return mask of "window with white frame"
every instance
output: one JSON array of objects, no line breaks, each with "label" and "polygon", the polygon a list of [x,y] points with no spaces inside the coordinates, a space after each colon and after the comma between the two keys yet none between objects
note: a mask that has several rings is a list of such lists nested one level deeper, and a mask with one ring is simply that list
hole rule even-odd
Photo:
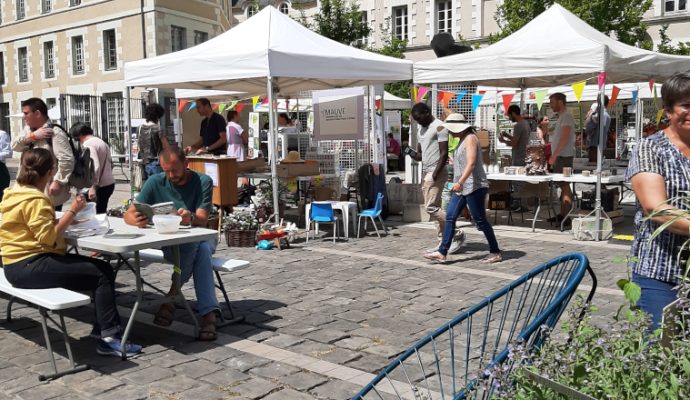
[{"label": "window with white frame", "polygon": [[116,33],[115,29],[103,30],[104,70],[113,70],[117,69],[117,54]]},{"label": "window with white frame", "polygon": [[452,34],[452,0],[441,0],[436,3],[436,21],[437,33],[441,33],[446,32]]},{"label": "window with white frame", "polygon": [[55,78],[54,53],[54,41],[48,41],[44,42],[43,46],[44,68],[45,78]]},{"label": "window with white frame", "polygon": [[186,28],[181,27],[172,25],[171,28],[171,48],[172,52],[173,52],[185,49],[187,47],[186,36]]},{"label": "window with white frame", "polygon": [[393,7],[392,11],[393,29],[393,33],[396,38],[403,40],[408,40],[408,13],[407,6],[399,6],[397,7]]},{"label": "window with white frame", "polygon": [[52,0],[42,0],[41,2],[42,7],[41,9],[43,14],[50,13],[52,10]]},{"label": "window with white frame", "polygon": [[4,85],[6,82],[5,77],[4,58],[4,52],[0,52],[0,85]]},{"label": "window with white frame", "polygon": [[19,47],[17,57],[18,66],[17,64],[18,69],[19,81],[22,82],[26,82],[29,80],[28,65],[28,51],[27,47]]},{"label": "window with white frame", "polygon": [[70,0],[70,6],[76,6],[81,5],[81,0]]},{"label": "window with white frame", "polygon": [[53,98],[46,98],[45,101],[46,105],[49,110],[57,105],[57,103],[56,98],[52,97]]},{"label": "window with white frame", "polygon": [[71,38],[72,50],[72,66],[73,74],[77,75],[84,74],[85,70],[84,59],[84,44],[82,36],[75,36]]},{"label": "window with white frame", "polygon": [[23,0],[16,0],[16,11],[17,19],[20,20],[25,18],[26,14],[25,1]]},{"label": "window with white frame", "polygon": [[195,30],[194,33],[194,44],[197,45],[204,42],[208,40],[208,34],[207,32]]},{"label": "window with white frame", "polygon": [[289,14],[289,7],[288,3],[284,2],[282,3],[281,3],[279,7],[279,11],[284,14],[287,15]]},{"label": "window with white frame", "polygon": [[0,130],[4,130],[6,132],[11,135],[11,125],[9,115],[10,117],[9,106],[10,104],[7,102],[3,103],[0,103]]},{"label": "window with white frame", "polygon": [[247,6],[246,12],[247,18],[249,18],[256,14],[259,10],[258,11],[258,6],[255,4],[251,4]]},{"label": "window with white frame", "polygon": [[668,12],[687,11],[687,0],[665,0],[664,3],[664,12]]},{"label": "window with white frame", "polygon": [[[357,40],[356,43],[357,47],[364,47],[367,45],[368,41],[368,37],[365,36]],[[367,26],[368,26],[368,16],[366,11],[360,11],[361,21],[362,25]]]}]

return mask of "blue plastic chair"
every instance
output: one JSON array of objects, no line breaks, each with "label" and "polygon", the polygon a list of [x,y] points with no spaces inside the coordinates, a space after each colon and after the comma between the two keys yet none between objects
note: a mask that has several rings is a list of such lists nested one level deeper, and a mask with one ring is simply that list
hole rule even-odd
[{"label": "blue plastic chair", "polygon": [[[308,244],[312,223],[318,228],[318,223],[329,223],[333,224],[333,243],[335,243],[338,229],[337,218],[334,213],[331,203],[325,203],[315,202],[310,204],[310,223],[308,227],[307,236],[306,240]],[[315,234],[314,238],[316,238],[316,230]]]},{"label": "blue plastic chair", "polygon": [[[377,234],[380,239],[381,236],[376,225],[375,218],[378,218],[381,223],[383,231],[387,236],[387,230],[383,221],[381,217],[382,209],[383,198],[383,194],[379,192],[376,200],[374,208],[369,209],[361,211],[358,215],[357,238],[360,238],[360,233],[361,221],[363,217],[371,219]],[[364,228],[366,232],[367,226],[367,219],[365,219],[365,224]]]},{"label": "blue plastic chair", "polygon": [[[468,310],[463,312],[414,345],[391,363],[355,396],[352,400],[371,399],[463,399],[468,398],[491,399],[494,388],[494,376],[492,369],[498,367],[512,368],[514,363],[509,345],[519,344],[529,351],[539,348],[546,336],[545,327],[553,329],[564,311],[587,271],[594,282],[586,301],[591,302],[598,283],[585,255],[578,253],[569,253],[556,258],[535,268],[504,287]],[[580,314],[580,319],[585,315],[583,309]]]}]

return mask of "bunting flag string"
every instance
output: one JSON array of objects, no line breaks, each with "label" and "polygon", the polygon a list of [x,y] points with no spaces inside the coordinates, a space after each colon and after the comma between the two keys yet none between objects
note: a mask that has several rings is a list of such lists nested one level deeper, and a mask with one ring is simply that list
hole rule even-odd
[{"label": "bunting flag string", "polygon": [[409,98],[413,99],[413,101],[417,102],[418,90],[417,86],[413,86],[411,89],[411,97]]},{"label": "bunting flag string", "polygon": [[428,88],[424,86],[420,86],[418,89],[418,91],[416,101],[418,103],[422,101],[425,97],[428,92],[429,92],[429,88]]},{"label": "bunting flag string", "polygon": [[443,91],[439,93],[439,102],[442,102],[444,110],[446,107],[447,109],[450,102],[455,95],[455,93],[453,92],[447,91]]},{"label": "bunting flag string", "polygon": [[467,93],[466,91],[459,91],[455,94],[457,94],[457,98],[455,99],[455,103],[459,105],[460,105],[461,100],[464,98]]},{"label": "bunting flag string", "polygon": [[259,101],[260,97],[261,96],[256,96],[252,97],[252,109],[254,109],[255,110]]},{"label": "bunting flag string", "polygon": [[484,93],[481,93],[480,91],[480,93],[472,95],[472,112],[475,113],[478,107],[481,102],[482,98],[484,97]]},{"label": "bunting flag string", "polygon": [[655,86],[654,87],[655,82],[654,79],[650,79],[649,82],[649,86],[651,92]]},{"label": "bunting flag string", "polygon": [[235,108],[238,113],[242,113],[241,112],[245,105],[244,103],[238,103]]},{"label": "bunting flag string", "polygon": [[188,100],[181,99],[178,108],[178,113],[180,113],[184,110],[185,106],[189,103]]},{"label": "bunting flag string", "polygon": [[234,109],[235,107],[238,103],[238,101],[232,101],[228,107],[227,109],[230,110]]},{"label": "bunting flag string", "polygon": [[[261,98],[260,104],[263,105],[268,104],[269,100],[267,95],[266,97]],[[276,99],[276,103],[277,105],[277,101]]]},{"label": "bunting flag string", "polygon": [[219,109],[219,105],[220,107],[219,103],[213,103],[212,106],[214,111],[218,111]]},{"label": "bunting flag string", "polygon": [[638,96],[639,90],[633,90],[632,92],[632,96],[631,100],[632,104],[636,104]]},{"label": "bunting flag string", "polygon": [[581,100],[582,95],[586,84],[586,81],[581,81],[579,82],[574,83],[570,86],[572,86],[574,94],[578,102],[578,104]]},{"label": "bunting flag string", "polygon": [[598,76],[598,88],[601,92],[601,90],[605,83],[606,79],[606,72],[600,72]]},{"label": "bunting flag string", "polygon": [[376,99],[375,102],[375,106],[376,112],[380,115],[383,110],[382,109],[382,104],[381,99]]},{"label": "bunting flag string", "polygon": [[507,113],[508,109],[509,108],[511,103],[514,96],[514,93],[509,93],[507,94],[502,94],[502,98],[504,107],[504,112]]},{"label": "bunting flag string", "polygon": [[535,97],[538,109],[541,110],[542,105],[545,98],[548,92],[548,89],[540,89],[535,92]]},{"label": "bunting flag string", "polygon": [[614,85],[612,89],[612,92],[608,108],[611,109],[616,101],[618,96],[620,92],[620,88]]},{"label": "bunting flag string", "polygon": [[658,110],[656,118],[656,125],[660,125],[659,124],[662,118],[664,110],[663,109],[659,109],[661,110]]},{"label": "bunting flag string", "polygon": [[227,104],[225,103],[220,103],[219,106],[218,111],[219,109],[219,113],[223,113],[227,107]]},{"label": "bunting flag string", "polygon": [[197,107],[197,105],[196,101],[192,101],[190,104],[190,106],[187,111],[191,111]]}]

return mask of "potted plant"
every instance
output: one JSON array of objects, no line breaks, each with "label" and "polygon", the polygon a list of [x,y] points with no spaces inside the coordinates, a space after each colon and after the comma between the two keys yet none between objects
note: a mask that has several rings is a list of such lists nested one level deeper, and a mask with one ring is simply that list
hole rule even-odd
[{"label": "potted plant", "polygon": [[256,217],[252,212],[244,211],[238,211],[225,216],[223,220],[223,226],[225,233],[227,245],[230,247],[253,247],[256,243],[256,234],[259,224],[259,223]]},{"label": "potted plant", "polygon": [[[271,183],[267,181],[262,181],[257,187],[257,215],[260,221],[264,222],[274,213],[273,206],[273,187]],[[278,193],[279,203],[279,215],[282,219],[285,213],[286,205],[288,201],[294,201],[294,193],[289,190],[287,185],[280,181],[279,182],[279,189]]]}]

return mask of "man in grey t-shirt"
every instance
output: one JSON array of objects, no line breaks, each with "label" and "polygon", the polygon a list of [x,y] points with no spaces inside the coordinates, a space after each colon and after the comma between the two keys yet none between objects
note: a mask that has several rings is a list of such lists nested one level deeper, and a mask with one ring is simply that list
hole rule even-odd
[{"label": "man in grey t-shirt", "polygon": [[[549,98],[550,106],[554,112],[558,113],[558,119],[554,130],[551,136],[551,147],[552,153],[548,162],[553,168],[553,173],[563,173],[563,168],[568,167],[572,168],[575,151],[575,123],[573,117],[567,112],[566,103],[566,96],[561,93],[554,93]],[[573,194],[569,184],[566,182],[560,182],[561,194],[561,206],[560,213],[553,218],[549,218],[550,222],[556,222],[561,223],[569,212],[571,208],[573,198]],[[570,221],[565,222],[567,225]]]},{"label": "man in grey t-shirt", "polygon": [[525,166],[526,148],[529,142],[530,130],[529,122],[522,117],[520,107],[516,105],[512,105],[507,109],[507,114],[511,122],[515,123],[512,135],[501,135],[499,138],[500,141],[511,147],[512,163],[513,166]]}]

